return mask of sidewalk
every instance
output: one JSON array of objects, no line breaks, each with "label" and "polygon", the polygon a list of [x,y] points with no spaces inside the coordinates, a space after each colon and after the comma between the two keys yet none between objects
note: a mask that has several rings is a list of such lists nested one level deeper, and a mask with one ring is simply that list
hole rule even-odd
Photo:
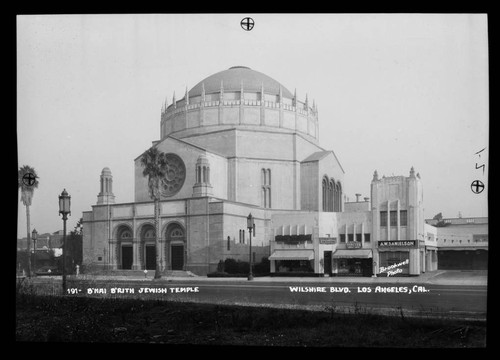
[{"label": "sidewalk", "polygon": [[[384,283],[407,284],[423,284],[474,286],[487,286],[487,271],[464,271],[436,270],[438,271],[427,272],[418,276],[396,277],[280,277],[274,277],[270,276],[256,277],[251,281],[253,283],[290,283],[294,284],[307,283],[323,283],[336,284],[349,283],[372,284]],[[140,281],[179,282],[198,282],[202,281],[215,282],[250,283],[246,277],[241,277],[221,278],[201,276],[189,277],[176,277],[165,276],[158,280],[154,280],[151,273],[148,277],[132,276],[118,276],[90,275],[68,276],[69,280],[74,279],[104,281],[108,280],[119,281],[125,281],[129,280]]]}]

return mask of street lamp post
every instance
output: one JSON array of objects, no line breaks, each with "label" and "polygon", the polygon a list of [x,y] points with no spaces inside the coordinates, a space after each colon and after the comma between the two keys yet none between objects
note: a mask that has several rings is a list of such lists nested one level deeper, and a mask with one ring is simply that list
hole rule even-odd
[{"label": "street lamp post", "polygon": [[71,200],[71,196],[69,196],[65,188],[59,197],[59,213],[62,214],[63,224],[63,235],[62,258],[62,280],[63,296],[66,292],[66,266],[65,262],[66,252],[66,223],[68,215],[72,213],[70,212]]},{"label": "street lamp post", "polygon": [[37,232],[35,228],[32,232],[32,239],[34,244],[33,249],[33,271],[35,275],[36,273],[36,248]]},{"label": "street lamp post", "polygon": [[254,230],[254,237],[255,235],[255,228],[254,219],[251,213],[250,213],[247,218],[247,227],[249,231],[249,240],[250,238],[249,247],[249,271],[248,280],[253,280],[253,276],[252,269],[253,266],[252,261],[252,230]]}]

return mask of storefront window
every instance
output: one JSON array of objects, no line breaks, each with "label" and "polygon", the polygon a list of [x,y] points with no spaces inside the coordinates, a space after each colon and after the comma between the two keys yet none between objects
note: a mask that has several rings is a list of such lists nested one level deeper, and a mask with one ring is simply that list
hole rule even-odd
[{"label": "storefront window", "polygon": [[[387,270],[383,269],[393,265],[397,265],[399,266],[389,269],[393,271],[397,271],[397,274],[409,274],[409,262],[406,261],[409,260],[409,252],[405,251],[382,251],[379,253],[380,259],[380,274],[386,274]],[[400,271],[396,269],[402,270]]]},{"label": "storefront window", "polygon": [[280,260],[276,262],[276,268],[279,273],[285,272],[313,272],[313,260]]},{"label": "storefront window", "polygon": [[361,259],[339,259],[338,273],[340,274],[347,275],[361,275],[362,273],[362,263]]}]

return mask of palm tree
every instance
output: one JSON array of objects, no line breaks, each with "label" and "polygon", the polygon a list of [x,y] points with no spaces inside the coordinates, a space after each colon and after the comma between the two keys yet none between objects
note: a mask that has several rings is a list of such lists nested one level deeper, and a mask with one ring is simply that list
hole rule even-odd
[{"label": "palm tree", "polygon": [[28,277],[31,277],[31,256],[29,256],[31,253],[30,223],[30,213],[29,208],[31,205],[34,192],[34,189],[38,187],[39,184],[37,175],[35,169],[27,165],[23,165],[18,171],[18,187],[21,191],[21,200],[26,207],[27,229],[27,241],[28,263]]},{"label": "palm tree", "polygon": [[160,231],[159,227],[160,223],[159,219],[160,215],[160,211],[159,206],[161,194],[161,184],[167,172],[167,160],[165,154],[160,151],[155,147],[150,147],[143,155],[141,159],[141,164],[144,169],[143,172],[143,176],[148,176],[148,185],[150,198],[154,201],[154,216],[155,238],[155,244],[156,252],[155,256],[156,260],[156,268],[154,278],[157,279],[161,278],[161,271],[159,237]]}]

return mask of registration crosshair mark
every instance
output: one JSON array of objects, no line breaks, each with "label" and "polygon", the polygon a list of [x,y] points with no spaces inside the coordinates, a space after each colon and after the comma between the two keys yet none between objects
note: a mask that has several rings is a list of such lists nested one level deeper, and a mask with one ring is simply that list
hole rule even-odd
[{"label": "registration crosshair mark", "polygon": [[472,182],[471,187],[472,191],[476,194],[477,194],[481,193],[484,189],[484,187],[485,187],[483,182],[479,180],[476,180]]},{"label": "registration crosshair mark", "polygon": [[24,174],[22,178],[23,184],[27,186],[33,186],[36,180],[36,176],[32,173],[30,172],[25,174]]},{"label": "registration crosshair mark", "polygon": [[242,19],[240,23],[241,26],[244,30],[249,31],[254,27],[254,21],[252,18],[248,17]]}]

